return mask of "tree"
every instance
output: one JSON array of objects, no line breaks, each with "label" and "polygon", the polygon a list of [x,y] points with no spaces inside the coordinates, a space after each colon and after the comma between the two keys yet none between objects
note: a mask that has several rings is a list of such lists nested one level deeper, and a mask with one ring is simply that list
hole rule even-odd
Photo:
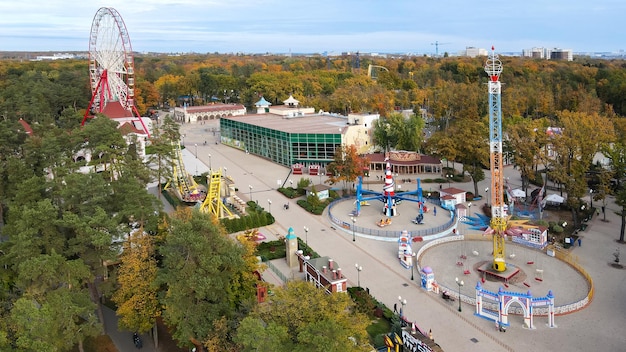
[{"label": "tree", "polygon": [[237,330],[235,340],[243,345],[245,351],[268,350],[275,351],[290,351],[294,350],[303,351],[368,351],[372,349],[368,342],[366,328],[369,324],[367,317],[361,313],[355,311],[354,304],[348,295],[341,293],[326,294],[325,290],[316,288],[312,283],[304,281],[289,281],[285,287],[275,290],[275,294],[269,297],[269,304],[257,305],[251,314],[242,321],[240,326]]},{"label": "tree", "polygon": [[374,124],[374,141],[377,146],[384,150],[390,148],[398,150],[419,151],[422,143],[422,132],[424,125],[423,119],[418,114],[412,114],[407,118],[403,115],[399,113],[392,113],[388,116],[377,119]]},{"label": "tree", "polygon": [[513,124],[508,124],[506,133],[507,139],[506,141],[512,151],[512,159],[514,164],[520,172],[522,183],[522,188],[526,193],[531,180],[534,179],[535,171],[539,162],[541,161],[542,150],[545,145],[545,128],[543,120],[522,119]]},{"label": "tree", "polygon": [[53,251],[50,255],[38,255],[23,262],[19,265],[16,285],[23,294],[15,303],[11,310],[10,321],[15,333],[15,342],[18,347],[29,350],[48,351],[59,351],[68,350],[77,343],[81,352],[83,352],[82,343],[86,337],[98,335],[103,330],[94,313],[96,308],[94,303],[90,299],[90,294],[85,285],[89,280],[90,276],[89,268],[79,259],[68,260]]},{"label": "tree", "polygon": [[458,120],[449,130],[459,143],[459,147],[457,159],[463,163],[463,171],[468,173],[472,179],[474,186],[474,194],[479,194],[477,183],[485,179],[484,169],[489,163],[490,150],[489,150],[487,125],[481,120],[466,120]]},{"label": "tree", "polygon": [[158,184],[158,197],[161,198],[162,190],[162,181],[164,177],[166,178],[171,177],[173,161],[175,157],[176,149],[178,147],[180,139],[179,125],[167,114],[161,126],[155,129],[151,137],[151,149],[153,153],[149,157],[150,162],[156,164],[156,176]]},{"label": "tree", "polygon": [[594,155],[615,138],[612,121],[606,117],[596,113],[590,114],[566,111],[558,112],[559,122],[562,128],[561,134],[552,139],[557,158],[561,160],[553,163],[552,172],[556,179],[565,184],[567,195],[567,204],[571,209],[575,226],[579,226],[579,218],[578,214],[582,207],[582,197],[587,194],[588,187],[585,176],[592,164]]},{"label": "tree", "polygon": [[332,174],[329,178],[329,183],[334,184],[340,181],[344,181],[344,189],[346,182],[355,182],[358,176],[364,176],[364,170],[369,169],[369,161],[364,157],[358,156],[355,145],[350,145],[348,146],[343,146],[335,151],[334,161],[327,165],[327,170]]},{"label": "tree", "polygon": [[223,317],[231,320],[237,311],[247,304],[254,296],[256,279],[245,257],[249,255],[244,248],[225,235],[223,230],[212,216],[196,210],[181,210],[177,211],[170,224],[170,230],[160,251],[163,258],[162,269],[159,274],[159,281],[166,286],[166,292],[161,301],[165,308],[163,316],[167,324],[174,329],[173,336],[181,346],[189,345],[191,340],[203,343],[208,340],[216,323]]},{"label": "tree", "polygon": [[158,288],[156,283],[157,269],[152,238],[141,227],[131,233],[128,239],[124,244],[117,275],[118,287],[111,298],[117,305],[117,314],[120,318],[118,324],[121,328],[142,333],[146,332],[156,323],[156,319],[160,314],[160,307],[157,297]]}]

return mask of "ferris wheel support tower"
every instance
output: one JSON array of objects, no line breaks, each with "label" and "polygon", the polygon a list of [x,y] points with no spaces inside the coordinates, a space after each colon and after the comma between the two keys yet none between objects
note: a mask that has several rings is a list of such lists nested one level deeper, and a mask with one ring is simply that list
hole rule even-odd
[{"label": "ferris wheel support tower", "polygon": [[506,270],[505,253],[505,240],[504,236],[507,225],[507,216],[505,212],[504,194],[503,159],[502,117],[501,108],[501,83],[499,79],[503,67],[501,62],[495,52],[494,46],[492,52],[485,65],[485,71],[489,76],[488,90],[489,94],[489,134],[490,156],[491,178],[491,190],[492,194],[491,201],[491,221],[490,226],[493,232],[493,259],[492,268],[496,271],[501,272]]},{"label": "ferris wheel support tower", "polygon": [[127,117],[136,118],[149,138],[150,134],[135,105],[135,83],[134,60],[132,47],[126,26],[120,14],[113,7],[101,7],[93,18],[89,43],[89,71],[92,96],[83,118],[81,125],[84,125],[88,118],[92,118],[98,113],[104,113],[107,104],[117,104],[127,113]]}]

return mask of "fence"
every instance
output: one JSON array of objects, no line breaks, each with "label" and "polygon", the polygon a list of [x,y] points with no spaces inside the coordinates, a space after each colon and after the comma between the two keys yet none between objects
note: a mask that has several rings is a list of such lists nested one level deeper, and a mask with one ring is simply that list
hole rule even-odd
[{"label": "fence", "polygon": [[[594,286],[593,281],[589,274],[578,264],[576,258],[566,251],[562,249],[555,247],[555,257],[564,262],[580,273],[586,280],[589,286],[589,290],[587,296],[582,300],[559,306],[554,307],[555,315],[562,315],[578,311],[587,306],[592,301],[594,293]],[[420,248],[417,253],[418,273],[421,267],[420,258],[423,253],[430,248],[445,243],[463,240],[467,240],[482,241],[486,240],[484,235],[459,235],[455,236],[446,237],[431,241]],[[547,316],[550,310],[546,307],[533,307],[533,315],[538,316]],[[476,305],[476,299],[470,296],[462,295],[458,299],[467,304],[472,305]],[[485,308],[490,310],[497,311],[499,305],[487,302],[483,302]],[[524,311],[520,308],[512,307],[508,314],[513,314],[522,315]],[[451,295],[456,297],[455,289],[439,285],[441,289],[446,289]]]},{"label": "fence", "polygon": [[[343,198],[333,201],[328,207],[328,214],[331,221],[340,227],[351,231],[354,227],[354,231],[360,234],[367,235],[373,237],[391,238],[396,239],[399,237],[402,231],[398,230],[395,231],[378,229],[374,228],[360,227],[335,217],[332,213],[332,209],[338,202],[347,201]],[[441,233],[453,226],[456,221],[454,212],[451,212],[450,220],[443,224],[436,227],[420,230],[412,230],[411,235],[415,237],[424,237]]]},{"label": "fence", "polygon": [[286,283],[290,280],[270,261],[264,261],[264,262],[272,272],[274,272],[283,283]]}]

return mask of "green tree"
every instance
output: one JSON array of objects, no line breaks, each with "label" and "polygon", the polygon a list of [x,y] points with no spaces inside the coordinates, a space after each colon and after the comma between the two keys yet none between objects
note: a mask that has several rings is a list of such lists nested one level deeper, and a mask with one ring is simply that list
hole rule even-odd
[{"label": "green tree", "polygon": [[172,220],[170,230],[160,250],[163,260],[162,269],[159,274],[160,281],[166,286],[166,292],[161,301],[165,308],[163,316],[167,324],[174,329],[173,336],[181,346],[189,345],[191,341],[205,342],[209,339],[215,323],[223,317],[231,320],[237,311],[254,297],[254,285],[256,281],[253,272],[244,259],[245,250],[228,237],[209,214],[202,213],[198,210],[190,211],[179,210]]},{"label": "green tree", "polygon": [[65,351],[78,344],[81,352],[83,351],[82,343],[86,337],[95,336],[101,333],[102,328],[95,315],[95,305],[90,299],[90,295],[85,285],[89,281],[90,275],[89,269],[80,259],[74,260],[68,260],[53,251],[51,254],[35,256],[21,263],[18,269],[19,274],[16,284],[23,293],[12,308],[10,317],[15,336],[15,342],[18,347],[27,350],[50,351]]},{"label": "green tree", "polygon": [[[278,288],[273,296],[269,296],[269,304],[258,305],[249,316],[244,319],[237,331],[235,340],[243,345],[245,351],[267,350],[276,351],[360,351],[368,351],[372,348],[368,343],[366,328],[369,323],[366,316],[355,311],[354,304],[348,295],[340,293],[327,294],[325,290],[316,288],[313,284],[305,281],[291,281],[283,288]],[[261,325],[266,328],[258,329]]]},{"label": "green tree", "polygon": [[158,197],[161,198],[163,180],[171,178],[175,154],[179,144],[180,138],[179,126],[168,114],[164,119],[162,125],[155,129],[151,137],[151,145],[150,149],[152,153],[149,156],[149,162],[156,164],[156,178],[158,182]]}]

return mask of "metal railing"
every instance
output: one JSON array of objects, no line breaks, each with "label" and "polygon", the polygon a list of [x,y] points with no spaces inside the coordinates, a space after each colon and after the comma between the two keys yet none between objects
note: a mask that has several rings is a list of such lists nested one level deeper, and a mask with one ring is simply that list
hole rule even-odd
[{"label": "metal railing", "polygon": [[[340,227],[351,231],[353,227],[355,232],[365,235],[374,237],[393,238],[397,239],[403,231],[400,230],[387,230],[372,228],[362,227],[354,225],[351,223],[335,217],[332,212],[332,208],[338,203],[347,200],[344,198],[333,201],[328,207],[328,215],[332,222]],[[450,212],[450,220],[443,224],[435,227],[424,229],[411,231],[411,235],[415,237],[423,237],[438,234],[454,226],[456,221],[454,212]],[[439,204],[433,200],[429,200],[430,203]]]}]

